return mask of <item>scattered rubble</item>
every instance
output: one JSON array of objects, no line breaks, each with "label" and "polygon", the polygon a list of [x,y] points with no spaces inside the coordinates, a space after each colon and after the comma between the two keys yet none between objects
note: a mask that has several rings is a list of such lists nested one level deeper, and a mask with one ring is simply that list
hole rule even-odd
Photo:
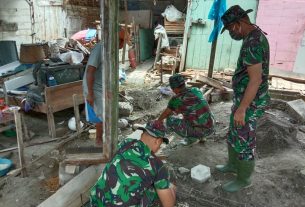
[{"label": "scattered rubble", "polygon": [[180,174],[184,175],[189,173],[190,171],[190,170],[184,167],[179,167],[178,170]]},{"label": "scattered rubble", "polygon": [[133,111],[133,105],[131,103],[127,102],[119,102],[119,116],[122,117],[126,117],[130,116]]}]

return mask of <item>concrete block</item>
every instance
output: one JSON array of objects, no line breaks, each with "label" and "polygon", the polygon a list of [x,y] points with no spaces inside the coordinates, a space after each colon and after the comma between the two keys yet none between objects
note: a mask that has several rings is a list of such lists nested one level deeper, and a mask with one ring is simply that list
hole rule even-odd
[{"label": "concrete block", "polygon": [[60,186],[62,186],[64,185],[76,176],[80,171],[80,167],[78,166],[67,165],[63,163],[60,163],[59,166],[59,182]]},{"label": "concrete block", "polygon": [[204,165],[199,164],[199,165],[196,166],[191,169],[191,175],[192,179],[200,183],[204,183],[206,181],[211,177],[210,168]]},{"label": "concrete block", "polygon": [[305,123],[305,103],[302,99],[299,99],[295,100],[287,102],[288,105],[296,115],[296,118],[298,118],[298,121],[302,123]]},{"label": "concrete block", "polygon": [[72,175],[76,173],[78,169],[79,172],[79,166],[73,165],[66,165],[65,168],[65,172],[69,174],[73,174]]}]

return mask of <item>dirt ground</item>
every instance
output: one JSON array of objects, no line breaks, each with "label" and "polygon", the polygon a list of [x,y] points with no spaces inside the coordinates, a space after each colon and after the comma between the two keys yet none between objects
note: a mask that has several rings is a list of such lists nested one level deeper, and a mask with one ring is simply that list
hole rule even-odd
[{"label": "dirt ground", "polygon": [[[217,135],[203,144],[199,144],[192,147],[182,147],[174,149],[170,154],[168,160],[170,164],[175,170],[177,176],[178,196],[178,206],[206,206],[210,207],[223,206],[244,206],[279,207],[277,206],[298,207],[305,206],[305,176],[299,172],[305,168],[305,163],[304,159],[305,155],[304,147],[296,139],[297,133],[299,138],[304,140],[305,136],[302,132],[298,130],[297,125],[290,123],[295,121],[286,113],[274,109],[267,111],[273,114],[268,113],[258,122],[257,139],[258,140],[256,165],[255,172],[252,177],[253,185],[248,188],[236,193],[226,193],[221,189],[221,185],[234,177],[234,175],[229,173],[225,174],[220,173],[215,170],[215,165],[222,163],[226,160],[227,154],[227,145],[224,137],[226,132],[225,128],[228,124],[231,103],[225,103],[221,104],[213,104],[211,108],[218,122],[217,127]],[[190,169],[198,164],[202,164],[210,167],[212,176],[206,183],[200,184],[192,180],[190,175],[181,175],[177,172],[177,168],[184,167]]]},{"label": "dirt ground", "polygon": [[[305,175],[300,172],[305,169],[305,152],[303,142],[305,143],[305,134],[295,118],[287,113],[286,109],[275,104],[258,123],[257,138],[257,155],[255,171],[252,177],[253,186],[236,193],[226,193],[221,189],[221,185],[235,176],[231,174],[222,174],[215,171],[215,165],[224,163],[227,157],[226,142],[225,137],[228,127],[231,102],[218,102],[210,105],[217,121],[216,128],[216,134],[205,142],[189,147],[184,147],[180,145],[181,138],[171,134],[172,142],[161,151],[168,156],[166,160],[168,166],[175,171],[178,189],[177,194],[177,207],[221,207],[253,206],[262,207],[300,207],[305,206]],[[19,206],[30,207],[36,206],[55,192],[58,188],[58,176],[59,162],[66,151],[80,147],[93,147],[94,143],[86,133],[79,139],[75,139],[57,150],[61,141],[26,148],[25,153],[27,164],[44,154],[42,158],[35,162],[29,169],[27,178],[15,177],[8,177],[0,178],[0,206],[13,207]],[[121,87],[132,100],[134,110],[131,116],[125,117],[130,124],[127,128],[119,130],[119,140],[123,139],[133,132],[132,128],[133,124],[144,124],[149,120],[156,118],[166,106],[170,97],[161,94],[159,85],[144,87]],[[47,123],[44,115],[35,114],[25,117],[30,128],[36,135],[31,141],[50,139],[47,132]],[[190,174],[183,175],[178,172],[178,167],[184,167],[190,169],[198,164],[202,164],[210,167],[212,176],[207,182],[201,184],[191,179]],[[57,127],[62,135],[71,133],[67,127],[67,121],[73,114],[73,110],[68,110],[55,115]],[[0,135],[1,148],[13,147],[16,143],[15,138],[8,138]],[[7,156],[15,162],[18,168],[18,155],[16,150],[11,153],[0,154],[0,156]]]}]

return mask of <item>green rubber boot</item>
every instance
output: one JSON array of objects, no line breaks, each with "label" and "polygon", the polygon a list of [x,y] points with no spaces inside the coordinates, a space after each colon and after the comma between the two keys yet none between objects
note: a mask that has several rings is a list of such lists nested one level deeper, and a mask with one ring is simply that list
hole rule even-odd
[{"label": "green rubber boot", "polygon": [[229,144],[228,146],[228,161],[226,165],[216,165],[216,169],[221,172],[224,173],[230,172],[237,173],[237,161],[238,157],[237,159],[238,154]]},{"label": "green rubber boot", "polygon": [[255,161],[250,161],[238,160],[237,163],[237,176],[235,180],[233,181],[231,181],[223,185],[222,189],[228,192],[236,192],[242,189],[243,188],[249,187],[251,186],[251,182],[250,178],[253,171],[254,171]]}]

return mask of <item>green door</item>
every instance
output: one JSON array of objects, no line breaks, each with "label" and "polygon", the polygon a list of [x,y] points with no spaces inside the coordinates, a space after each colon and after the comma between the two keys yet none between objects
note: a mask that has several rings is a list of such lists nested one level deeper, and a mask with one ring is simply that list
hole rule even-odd
[{"label": "green door", "polygon": [[[208,41],[209,36],[213,28],[213,21],[208,19],[208,15],[211,7],[213,3],[213,0],[192,0],[191,10],[191,14],[189,15],[194,21],[200,18],[206,21],[206,24],[202,25],[196,24],[192,24],[190,31],[190,38],[188,39],[188,43],[186,61],[186,69],[199,69],[204,70],[208,69],[209,65],[210,53],[211,49],[211,45]],[[214,67],[214,71],[220,71],[226,68],[235,68],[241,45],[241,41],[235,41],[231,39],[227,31],[217,37],[218,39]],[[258,0],[227,0],[227,8],[234,5],[239,4],[244,10],[250,9],[255,10],[249,14],[251,22],[255,22],[258,3]]]}]

